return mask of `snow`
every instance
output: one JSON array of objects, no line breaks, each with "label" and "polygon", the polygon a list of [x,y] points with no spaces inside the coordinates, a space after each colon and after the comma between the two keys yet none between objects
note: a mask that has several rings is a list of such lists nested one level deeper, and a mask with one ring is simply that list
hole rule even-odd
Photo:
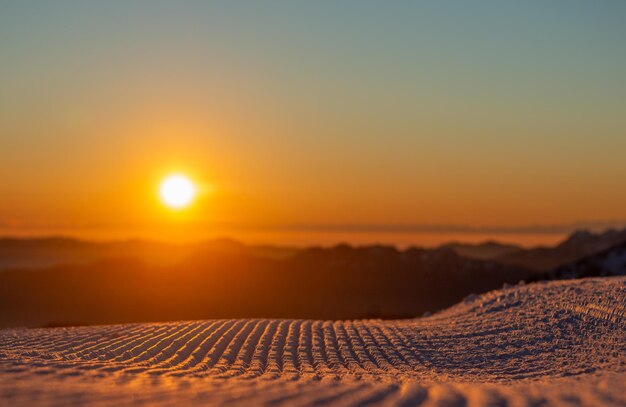
[{"label": "snow", "polygon": [[194,321],[45,329],[8,329],[0,331],[0,405],[182,405],[205,404],[258,405],[444,405],[448,406],[483,405],[590,405],[625,406],[626,398],[626,276],[520,285],[472,297],[446,310],[424,318],[393,321],[368,320],[352,321],[274,320],[263,319]]}]

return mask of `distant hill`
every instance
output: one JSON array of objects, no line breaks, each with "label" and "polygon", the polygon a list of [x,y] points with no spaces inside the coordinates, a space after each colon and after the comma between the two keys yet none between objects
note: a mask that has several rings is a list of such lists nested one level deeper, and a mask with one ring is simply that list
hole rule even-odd
[{"label": "distant hill", "polygon": [[538,276],[534,277],[533,280],[552,280],[571,279],[591,277],[596,277],[617,276],[626,275],[626,241],[600,253],[585,258],[569,265],[560,267],[554,270]]},{"label": "distant hill", "polygon": [[36,269],[61,265],[86,264],[110,258],[117,258],[130,257],[140,259],[148,263],[158,264],[178,261],[189,254],[189,249],[177,245],[141,240],[132,240],[116,242],[94,242],[62,237],[45,237],[41,238],[0,238],[0,271],[10,269]]},{"label": "distant hill", "polygon": [[[450,306],[470,294],[484,292],[517,282],[616,274],[623,272],[626,231],[610,231],[603,233],[577,232],[556,247],[525,249],[493,242],[475,245],[454,243],[436,249],[412,248],[404,250],[382,245],[356,247],[341,245],[329,248],[315,247],[300,249],[269,246],[249,246],[225,238],[190,245],[176,245],[147,241],[98,243],[59,238],[33,239],[0,239],[0,326],[29,326],[95,324],[186,319],[270,317],[324,319],[397,318],[413,317]],[[617,241],[610,250],[606,246]],[[566,266],[550,268],[568,262]]]},{"label": "distant hill", "polygon": [[[310,249],[265,245],[247,245],[231,239],[216,239],[190,244],[175,244],[146,240],[132,240],[113,242],[93,242],[61,237],[50,237],[46,238],[0,238],[0,272],[12,269],[36,269],[64,265],[85,265],[100,261],[121,258],[134,258],[152,266],[165,267],[172,266],[197,253],[201,253],[206,251],[282,259],[297,255]],[[488,260],[542,272],[551,270],[605,250],[615,245],[626,241],[626,229],[621,231],[611,230],[601,233],[578,231],[559,244],[553,247],[541,247],[526,249],[516,245],[490,241],[479,243],[468,243],[454,242],[443,245],[436,249],[419,249],[426,251],[452,251],[462,257],[477,260]]]},{"label": "distant hill", "polygon": [[273,257],[204,249],[171,266],[159,267],[131,258],[55,267],[37,270],[8,270],[0,273],[0,326],[29,326],[120,323],[125,322],[244,317],[270,317],[328,319],[382,318],[414,317],[452,305],[471,293],[480,293],[529,278],[533,273],[522,268],[485,261],[464,258],[450,249],[429,250],[414,248],[402,251],[393,247],[381,246],[354,247],[341,245],[331,248],[313,248],[302,250],[288,257]]},{"label": "distant hill", "polygon": [[46,237],[42,238],[0,238],[0,271],[14,269],[36,269],[64,265],[78,265],[119,258],[133,258],[155,266],[169,266],[177,263],[196,252],[207,250],[226,253],[243,253],[271,257],[285,257],[294,253],[296,249],[288,247],[268,246],[249,246],[230,239],[215,239],[193,244],[173,244],[148,240],[130,240],[111,242],[95,242],[63,237]]},{"label": "distant hill", "polygon": [[450,248],[460,255],[467,258],[483,260],[490,260],[498,258],[502,256],[521,251],[523,250],[521,246],[510,244],[505,244],[494,241],[485,241],[487,242],[473,244],[468,243],[453,242],[440,247],[443,248]]},{"label": "distant hill", "polygon": [[561,243],[554,247],[542,247],[530,249],[523,249],[513,252],[504,254],[493,259],[494,260],[504,264],[514,265],[537,271],[549,271],[562,266],[601,252],[621,243],[626,242],[626,229],[622,230],[616,230],[612,229],[602,233],[594,233],[587,231],[578,231],[574,233]]}]

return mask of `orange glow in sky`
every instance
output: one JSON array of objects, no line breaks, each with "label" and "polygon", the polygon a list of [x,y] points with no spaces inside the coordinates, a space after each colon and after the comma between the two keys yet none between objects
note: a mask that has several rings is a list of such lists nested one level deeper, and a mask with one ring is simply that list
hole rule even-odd
[{"label": "orange glow in sky", "polygon": [[[540,3],[491,4],[488,13],[460,3],[450,9],[443,4],[359,5],[357,9],[316,2],[297,6],[289,4],[242,7],[230,2],[173,4],[146,2],[142,5],[14,2],[0,13],[0,98],[0,234],[67,234],[85,236],[197,237],[223,235],[280,243],[378,240],[404,243],[423,235],[465,238],[508,235],[514,240],[548,241],[577,228],[622,226],[626,218],[626,96],[625,7],[618,2],[595,8],[582,2],[566,7]],[[197,189],[179,183],[155,200],[155,186],[182,167]],[[204,180],[211,183],[211,194],[205,194]]]}]

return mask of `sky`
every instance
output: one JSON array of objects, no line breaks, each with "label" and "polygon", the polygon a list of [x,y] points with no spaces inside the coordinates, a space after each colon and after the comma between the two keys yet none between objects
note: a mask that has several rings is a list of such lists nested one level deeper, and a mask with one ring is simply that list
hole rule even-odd
[{"label": "sky", "polygon": [[[341,240],[405,242],[507,235],[509,240],[533,242],[553,240],[576,228],[626,227],[626,3],[622,1],[343,1],[130,1],[26,1],[0,3],[0,235],[44,234],[191,239],[219,235],[285,243]],[[173,213],[159,202],[157,191],[160,180],[171,172],[183,172],[198,183],[202,192],[191,208]]]}]

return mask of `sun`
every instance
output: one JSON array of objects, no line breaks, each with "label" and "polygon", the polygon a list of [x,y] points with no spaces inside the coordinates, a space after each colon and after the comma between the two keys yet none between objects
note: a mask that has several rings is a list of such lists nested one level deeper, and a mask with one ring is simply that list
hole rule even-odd
[{"label": "sun", "polygon": [[191,204],[197,193],[197,189],[194,183],[187,177],[181,174],[173,174],[166,177],[162,182],[159,189],[159,195],[164,204],[173,209],[182,209],[187,207]]}]

